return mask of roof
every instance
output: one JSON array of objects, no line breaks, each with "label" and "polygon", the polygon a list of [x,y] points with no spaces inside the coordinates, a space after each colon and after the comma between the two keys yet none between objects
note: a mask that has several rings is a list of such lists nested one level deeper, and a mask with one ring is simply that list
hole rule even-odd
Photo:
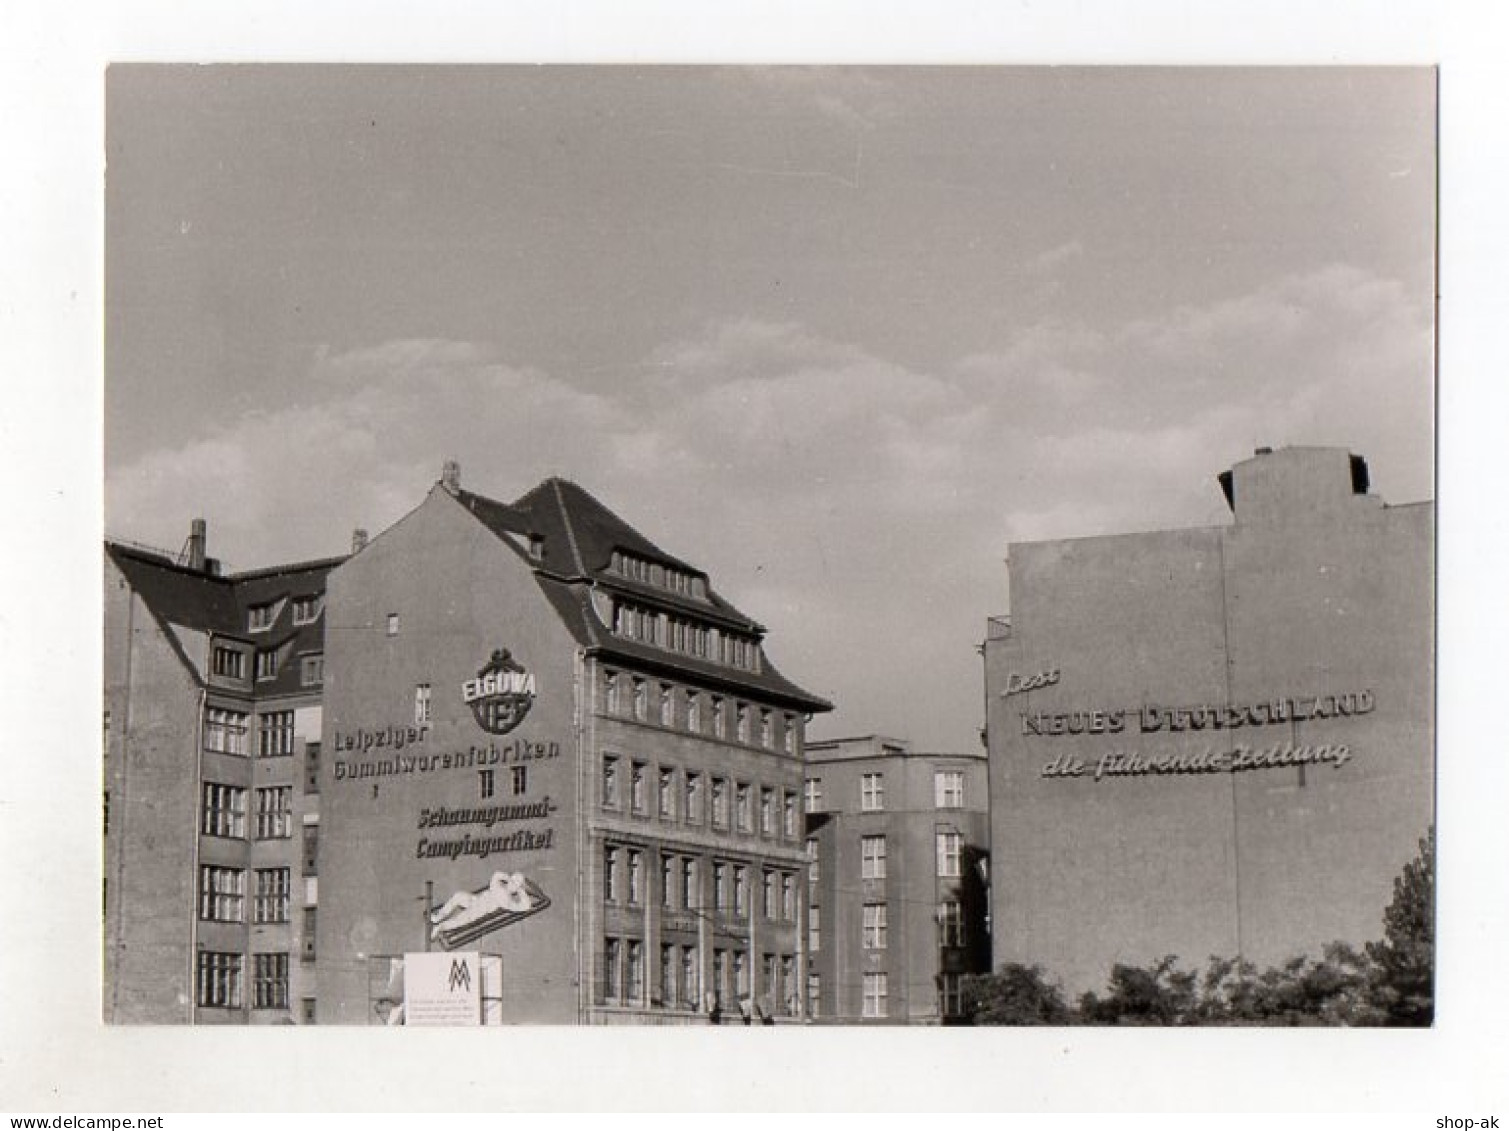
[{"label": "roof", "polygon": [[[256,682],[255,693],[261,697],[303,692],[296,657],[301,654],[323,651],[324,614],[321,606],[313,620],[296,626],[293,622],[292,598],[323,596],[327,574],[345,558],[332,558],[269,567],[223,576],[192,569],[165,556],[117,542],[106,541],[106,552],[150,610],[162,623],[234,638],[254,644],[259,651],[278,650],[284,657],[274,678]],[[282,602],[269,626],[253,633],[249,627],[250,609]]]},{"label": "roof", "polygon": [[[551,477],[509,505],[465,490],[454,491],[454,497],[473,517],[531,563],[544,596],[577,642],[585,648],[633,663],[636,667],[663,670],[722,687],[761,691],[774,700],[808,711],[831,711],[832,705],[785,678],[762,652],[759,672],[738,669],[613,635],[591,606],[593,590],[629,595],[639,603],[694,617],[725,630],[733,630],[758,645],[766,630],[707,586],[704,599],[631,579],[612,570],[613,553],[617,550],[707,581],[706,572],[659,547],[581,487],[564,479]],[[539,539],[539,553],[531,554],[516,539]]]}]

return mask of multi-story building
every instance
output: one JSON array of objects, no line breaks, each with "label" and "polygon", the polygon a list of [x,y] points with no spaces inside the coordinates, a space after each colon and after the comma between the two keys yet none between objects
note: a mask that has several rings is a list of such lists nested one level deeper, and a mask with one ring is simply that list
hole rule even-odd
[{"label": "multi-story building", "polygon": [[302,1023],[314,1018],[316,881],[325,578],[340,558],[221,576],[217,563],[206,557],[205,524],[196,519],[184,552],[176,555],[113,541],[105,545],[104,604],[105,1019],[125,1023]]},{"label": "multi-story building", "polygon": [[917,752],[907,742],[873,736],[808,743],[804,790],[810,897],[807,919],[809,966],[808,997],[810,1014],[820,1021],[907,1024],[945,1024],[960,1017],[962,977],[989,969],[987,873],[989,837],[986,755]]},{"label": "multi-story building", "polygon": [[1114,963],[1144,964],[1170,954],[1195,967],[1214,954],[1271,965],[1338,940],[1356,945],[1380,937],[1393,882],[1433,822],[1433,504],[1388,506],[1369,492],[1366,463],[1342,449],[1263,449],[1218,478],[1234,517],[1230,525],[1013,545],[1009,553],[1011,616],[992,620],[984,647],[992,810],[994,960],[1040,964],[1072,991],[1102,989]]},{"label": "multi-story building", "polygon": [[830,706],[781,676],[765,653],[763,628],[717,595],[704,571],[663,551],[575,484],[551,478],[509,505],[464,490],[451,463],[423,503],[329,575],[322,803],[319,1020],[323,1023],[412,1023],[412,981],[424,952],[476,953],[482,961],[482,1019],[509,1022],[682,1022],[760,1012],[775,1018],[800,1016],[804,1008],[806,875],[801,808],[803,733],[809,716]]}]

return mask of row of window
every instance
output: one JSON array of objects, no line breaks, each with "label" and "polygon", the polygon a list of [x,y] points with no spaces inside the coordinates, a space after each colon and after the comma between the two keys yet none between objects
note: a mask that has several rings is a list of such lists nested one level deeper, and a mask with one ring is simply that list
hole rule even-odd
[{"label": "row of window", "polygon": [[619,637],[746,671],[757,672],[761,670],[761,653],[758,643],[751,638],[730,633],[690,617],[673,613],[621,598],[613,600],[612,631]]},{"label": "row of window", "polygon": [[[659,905],[666,910],[716,911],[745,916],[749,909],[751,866],[717,859],[711,863],[712,890],[710,908],[703,905],[699,880],[703,862],[697,857],[666,852],[660,855]],[[605,904],[645,905],[648,851],[635,847],[611,844],[604,846],[603,875]],[[764,868],[761,872],[761,913],[767,920],[793,922],[796,914],[796,874],[782,869]]]},{"label": "row of window", "polygon": [[[243,974],[243,956],[237,953],[202,951],[198,955],[196,975],[196,1000],[199,1007],[239,1009],[244,1007]],[[287,1009],[289,1002],[289,955],[285,952],[253,954],[252,1009]]]},{"label": "row of window", "polygon": [[626,811],[637,816],[650,817],[652,781],[654,796],[653,814],[661,820],[697,825],[703,824],[752,834],[758,829],[760,836],[793,839],[798,835],[799,811],[797,794],[792,790],[784,790],[690,770],[682,770],[607,753],[602,758],[601,803],[604,809]]},{"label": "row of window", "polygon": [[[862,905],[862,949],[876,951],[887,949],[888,925],[888,904],[884,902],[868,902]],[[956,948],[965,945],[961,904],[956,900],[946,900],[939,903],[937,911],[939,947]],[[814,904],[808,910],[808,950],[814,954],[822,950],[822,908]]]},{"label": "row of window", "polygon": [[[964,773],[960,771],[936,771],[934,775],[935,807],[939,809],[960,809],[964,807]],[[862,773],[860,783],[860,812],[885,811],[885,778],[882,772]],[[825,812],[822,777],[808,777],[805,783],[805,805],[808,813]]]},{"label": "row of window", "polygon": [[791,712],[778,712],[720,695],[648,679],[605,668],[603,677],[601,707],[602,713],[648,722],[722,740],[797,753],[799,720]]},{"label": "row of window", "polygon": [[[212,655],[212,671],[215,676],[238,681],[245,681],[248,651],[222,645],[215,645]],[[254,651],[254,677],[256,681],[266,681],[276,677],[280,669],[282,652],[276,649]],[[317,687],[323,684],[323,655],[317,653],[300,656],[300,684],[304,687]]]},{"label": "row of window", "polygon": [[642,558],[615,549],[612,554],[609,568],[615,573],[626,578],[665,589],[676,594],[702,600],[707,598],[706,580],[701,576]]},{"label": "row of window", "polygon": [[[645,945],[641,939],[609,936],[604,941],[600,982],[602,1000],[609,1004],[642,1004],[648,999],[649,1004],[666,1008],[696,1009],[704,1005],[700,956],[696,946],[670,943],[661,945],[658,979],[652,986],[646,986]],[[768,1002],[775,1014],[788,1015],[796,1012],[798,1004],[794,954],[773,952],[762,954],[758,985],[751,987],[749,954],[741,948],[714,948],[707,994],[713,995],[720,1010],[731,1010],[739,1000],[755,998]]]},{"label": "row of window", "polygon": [[[936,874],[937,878],[959,878],[961,874],[962,833],[950,832],[937,832],[935,840]],[[860,838],[861,858],[861,878],[867,880],[885,879],[887,874],[887,836],[883,835],[865,835]]]},{"label": "row of window", "polygon": [[[212,782],[204,782],[201,830],[207,836],[230,838],[244,838],[247,834],[246,820],[248,789]],[[292,786],[275,786],[255,789],[255,823],[254,838],[260,840],[289,838],[293,835]]]},{"label": "row of window", "polygon": [[[861,1013],[864,1018],[886,1018],[888,1014],[888,972],[867,972],[863,974]],[[963,1011],[962,974],[946,972],[939,977],[939,1007],[941,1016],[952,1018],[961,1016]],[[809,1011],[814,1018],[819,1017],[821,1008],[821,978],[816,972],[808,977],[809,993]]]},{"label": "row of window", "polygon": [[[251,719],[249,712],[211,706],[206,711],[204,729],[204,747],[206,751],[243,756],[249,753],[248,739]],[[295,712],[291,710],[257,712],[257,756],[262,757],[284,756],[294,754],[295,724]]]},{"label": "row of window", "polygon": [[[244,923],[245,883],[245,869],[214,865],[203,865],[200,870],[199,918],[208,922]],[[251,921],[256,924],[280,924],[290,922],[291,869],[287,867],[254,869],[255,887]]]}]

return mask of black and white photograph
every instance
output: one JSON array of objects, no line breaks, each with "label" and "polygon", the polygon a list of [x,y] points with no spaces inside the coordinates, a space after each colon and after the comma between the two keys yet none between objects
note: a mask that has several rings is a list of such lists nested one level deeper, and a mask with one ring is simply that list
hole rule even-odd
[{"label": "black and white photograph", "polygon": [[[1258,1075],[1222,1090],[1233,1049],[1304,1062],[1294,1085],[1362,1064],[1446,1063],[1476,982],[1460,946],[1484,946],[1503,929],[1497,887],[1472,880],[1490,843],[1455,800],[1505,781],[1484,765],[1491,702],[1466,709],[1457,562],[1491,557],[1460,532],[1496,521],[1451,492],[1499,457],[1454,440],[1450,421],[1492,415],[1463,401],[1442,279],[1449,71],[1428,55],[1312,53],[1302,59],[115,52],[99,62],[92,310],[73,331],[97,338],[80,516],[66,579],[88,647],[71,646],[69,952],[98,964],[69,980],[52,1021],[102,1050],[100,1075],[143,1110],[174,1110],[131,1076],[132,1057],[210,1059],[228,1071],[174,1087],[196,1111],[229,1082],[236,1056],[270,1065],[352,1058],[351,1088],[331,1109],[1074,1109],[1284,1105]],[[426,1059],[550,1056],[556,1091],[433,1071],[454,1092],[417,1087]],[[637,1048],[684,1064],[750,1064],[716,1089],[640,1091],[631,1080]],[[1151,1067],[1116,1091],[1080,1093],[1122,1055],[1211,1058],[1183,1098]],[[50,922],[48,860],[0,934],[18,972]],[[1502,1034],[1452,1059],[1463,1098],[1498,1095],[1484,1070]],[[325,1107],[312,1075],[224,1110]],[[939,1064],[924,1098],[905,1099],[904,1064]],[[48,842],[19,832],[6,869]],[[44,807],[0,794],[34,831]]]}]

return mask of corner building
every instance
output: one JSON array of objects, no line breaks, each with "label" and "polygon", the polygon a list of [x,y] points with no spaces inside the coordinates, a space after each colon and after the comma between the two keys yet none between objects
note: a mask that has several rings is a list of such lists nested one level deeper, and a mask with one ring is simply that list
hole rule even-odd
[{"label": "corner building", "polygon": [[320,1023],[399,1024],[404,956],[424,951],[473,950],[493,960],[482,986],[486,1018],[506,1023],[728,1023],[758,1011],[777,1019],[802,1015],[805,968],[801,916],[807,901],[801,803],[803,732],[809,716],[831,706],[785,679],[765,656],[762,627],[717,595],[704,572],[658,548],[577,485],[552,478],[509,505],[461,489],[458,468],[451,464],[421,505],[350,558],[330,576],[323,785],[327,830],[320,863],[326,894],[319,923]]},{"label": "corner building", "polygon": [[990,968],[986,883],[989,836],[985,756],[913,751],[908,743],[879,735],[808,743],[805,790],[811,899],[808,913],[809,1007],[815,1020],[836,1023],[937,1025],[960,1019],[963,976]]},{"label": "corner building", "polygon": [[1197,968],[1213,955],[1241,957],[1265,967],[1339,939],[1356,945],[1378,938],[1394,880],[1433,821],[1433,504],[1388,506],[1369,492],[1366,462],[1342,449],[1263,449],[1218,478],[1235,520],[1226,526],[1012,545],[1009,557],[1011,616],[991,620],[984,649],[992,813],[994,962],[1039,963],[1073,990],[1102,989],[1115,961],[1142,964],[1170,954]]},{"label": "corner building", "polygon": [[315,937],[318,900],[319,758],[323,672],[324,580],[341,558],[222,575],[218,562],[206,556],[206,524],[197,519],[181,554],[107,541],[104,562],[104,1019],[110,1023],[281,1024],[313,1022],[316,1012]]}]

